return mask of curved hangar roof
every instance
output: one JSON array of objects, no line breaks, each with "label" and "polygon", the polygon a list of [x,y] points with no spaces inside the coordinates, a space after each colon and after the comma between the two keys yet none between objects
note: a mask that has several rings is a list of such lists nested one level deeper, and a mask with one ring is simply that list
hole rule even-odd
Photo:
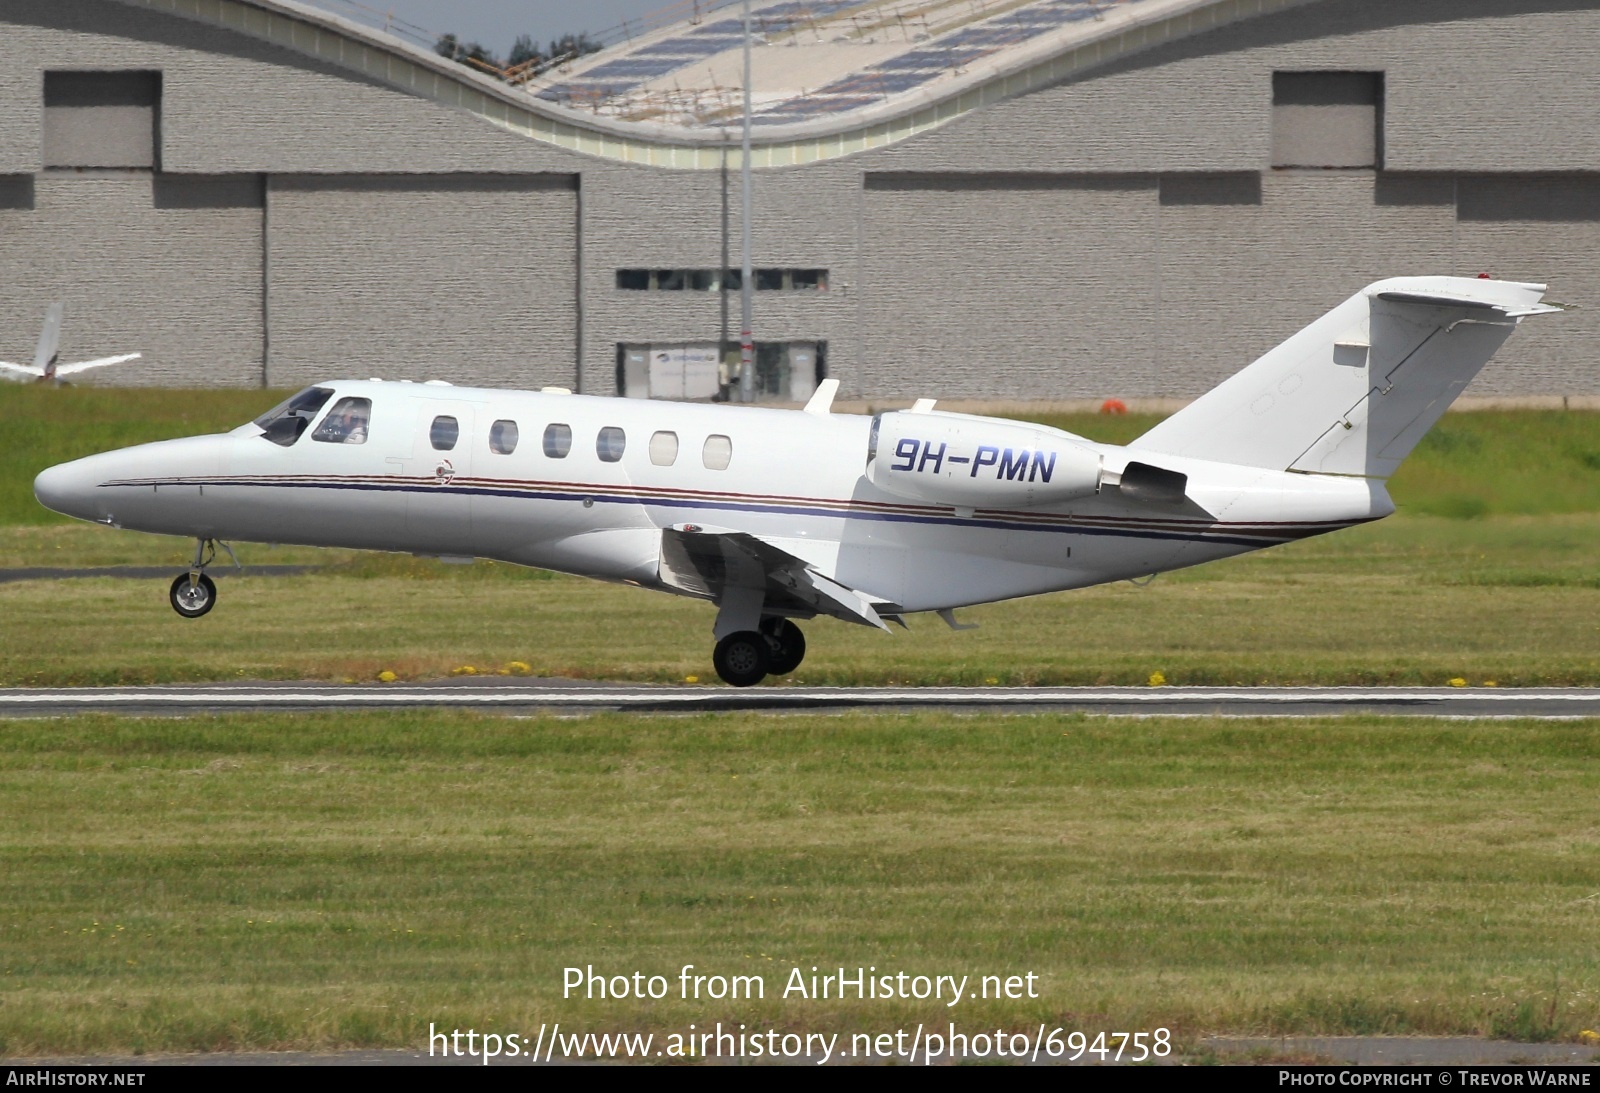
[{"label": "curved hangar roof", "polygon": [[[757,0],[753,5],[753,161],[757,167],[779,167],[831,159],[895,143],[975,111],[1172,39],[1308,2],[1301,0]],[[680,23],[582,59],[523,87],[513,87],[390,35],[291,0],[120,0],[128,4],[208,22],[349,68],[407,91],[459,108],[528,138],[603,158],[670,168],[709,169],[721,166],[725,147],[738,140],[742,102],[742,34],[737,0],[728,0],[697,22]]]}]

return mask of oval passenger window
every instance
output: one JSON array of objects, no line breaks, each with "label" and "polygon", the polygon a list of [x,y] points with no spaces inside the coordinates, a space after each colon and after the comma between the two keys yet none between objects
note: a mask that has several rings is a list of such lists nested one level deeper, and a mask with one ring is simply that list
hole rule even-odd
[{"label": "oval passenger window", "polygon": [[652,463],[659,466],[670,466],[674,464],[678,453],[678,438],[674,432],[660,431],[652,435],[649,446],[649,454]]},{"label": "oval passenger window", "polygon": [[519,438],[519,430],[515,421],[507,420],[496,420],[491,427],[489,437],[489,446],[491,451],[497,454],[509,455],[515,451]]},{"label": "oval passenger window", "polygon": [[430,443],[435,450],[446,451],[453,450],[459,438],[459,424],[457,419],[452,416],[441,415],[434,418],[430,430]]},{"label": "oval passenger window", "polygon": [[605,462],[618,462],[624,454],[626,440],[624,431],[617,427],[603,427],[598,434],[596,448],[599,459]]},{"label": "oval passenger window", "polygon": [[730,437],[723,435],[711,435],[706,440],[703,449],[703,463],[706,468],[716,470],[727,469],[731,461],[732,446]]},{"label": "oval passenger window", "polygon": [[543,450],[545,455],[550,458],[564,458],[569,454],[572,444],[572,431],[570,425],[559,423],[554,423],[547,426],[543,436]]}]

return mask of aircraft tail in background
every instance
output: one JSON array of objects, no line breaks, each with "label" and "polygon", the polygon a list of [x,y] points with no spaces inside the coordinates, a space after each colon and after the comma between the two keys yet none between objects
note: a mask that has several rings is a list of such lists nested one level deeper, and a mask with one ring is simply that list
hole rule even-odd
[{"label": "aircraft tail in background", "polygon": [[1132,449],[1270,469],[1387,478],[1526,317],[1563,310],[1542,301],[1545,285],[1483,279],[1438,276],[1396,278],[1376,281],[1129,445]]}]

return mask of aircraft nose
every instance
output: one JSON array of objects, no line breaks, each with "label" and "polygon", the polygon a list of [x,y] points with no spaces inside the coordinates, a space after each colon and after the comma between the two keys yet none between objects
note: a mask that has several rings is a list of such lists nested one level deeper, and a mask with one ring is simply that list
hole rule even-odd
[{"label": "aircraft nose", "polygon": [[39,474],[34,481],[34,493],[40,503],[53,511],[75,518],[94,521],[100,517],[96,509],[95,491],[98,477],[87,465],[90,459],[81,459],[48,468]]}]

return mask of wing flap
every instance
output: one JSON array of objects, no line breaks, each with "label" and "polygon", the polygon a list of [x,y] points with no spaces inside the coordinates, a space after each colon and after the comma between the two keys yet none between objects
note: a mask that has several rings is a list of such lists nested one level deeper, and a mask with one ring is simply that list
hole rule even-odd
[{"label": "wing flap", "polygon": [[659,578],[665,585],[682,592],[720,602],[731,588],[762,592],[764,609],[802,618],[822,614],[849,622],[888,630],[878,609],[893,611],[894,605],[841,583],[805,560],[757,536],[745,532],[684,523],[663,529]]}]

